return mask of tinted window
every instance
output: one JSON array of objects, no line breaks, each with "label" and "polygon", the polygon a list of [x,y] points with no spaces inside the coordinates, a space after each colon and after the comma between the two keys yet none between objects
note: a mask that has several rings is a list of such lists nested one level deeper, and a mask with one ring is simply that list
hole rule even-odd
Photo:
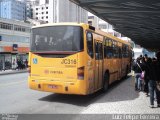
[{"label": "tinted window", "polygon": [[104,52],[103,50],[104,54],[104,58],[108,57],[107,56],[106,50],[107,46],[106,48],[106,42],[107,40],[105,38],[103,43],[104,49],[103,48]]},{"label": "tinted window", "polygon": [[102,43],[100,43],[96,42],[95,45],[95,50],[96,58],[95,56],[96,60],[100,60],[103,59],[103,50]]},{"label": "tinted window", "polygon": [[106,43],[106,54],[107,58],[112,58],[113,56],[113,41],[112,40],[108,40],[107,38]]},{"label": "tinted window", "polygon": [[99,46],[98,42],[95,42],[95,56],[96,60],[99,60]]},{"label": "tinted window", "polygon": [[128,45],[124,45],[123,43],[122,50],[122,55],[125,59],[126,58],[129,56],[129,49]]},{"label": "tinted window", "polygon": [[87,48],[88,54],[91,55],[89,56],[93,58],[94,54],[93,53],[93,36],[91,32],[87,32],[86,36],[87,34]]},{"label": "tinted window", "polygon": [[122,51],[121,47],[118,47],[119,57],[120,58],[122,58]]},{"label": "tinted window", "polygon": [[83,29],[81,27],[75,26],[52,26],[50,27],[35,28],[32,30],[32,34],[31,51],[35,52],[40,51],[74,51],[79,51],[83,50],[84,47],[83,42]]},{"label": "tinted window", "polygon": [[118,58],[119,54],[118,53],[118,46],[116,41],[113,41],[113,56],[116,58]]}]

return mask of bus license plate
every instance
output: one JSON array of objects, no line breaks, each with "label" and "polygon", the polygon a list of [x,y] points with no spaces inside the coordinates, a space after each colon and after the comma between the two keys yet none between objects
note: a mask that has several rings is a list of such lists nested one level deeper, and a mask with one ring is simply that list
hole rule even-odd
[{"label": "bus license plate", "polygon": [[55,85],[48,85],[48,88],[55,89],[57,89],[59,87]]}]

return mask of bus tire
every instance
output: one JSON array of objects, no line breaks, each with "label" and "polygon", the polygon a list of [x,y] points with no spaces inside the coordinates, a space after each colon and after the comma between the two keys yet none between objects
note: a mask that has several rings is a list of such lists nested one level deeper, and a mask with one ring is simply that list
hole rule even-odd
[{"label": "bus tire", "polygon": [[105,73],[104,77],[102,90],[103,92],[107,92],[109,87],[109,74],[107,73]]}]

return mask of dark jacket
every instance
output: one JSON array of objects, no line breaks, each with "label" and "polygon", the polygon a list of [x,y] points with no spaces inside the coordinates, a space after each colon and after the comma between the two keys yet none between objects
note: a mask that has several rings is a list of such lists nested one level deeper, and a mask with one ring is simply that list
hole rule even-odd
[{"label": "dark jacket", "polygon": [[159,81],[160,81],[160,60],[158,60],[156,64],[156,80]]},{"label": "dark jacket", "polygon": [[[141,73],[144,69],[144,65],[142,63],[138,63],[136,61],[133,65],[133,67],[132,67],[134,72],[137,73]],[[138,64],[139,64],[139,65],[138,66]]]},{"label": "dark jacket", "polygon": [[156,62],[153,62],[148,64],[147,63],[145,73],[148,79],[150,80],[154,80],[154,82],[157,78],[156,71]]}]

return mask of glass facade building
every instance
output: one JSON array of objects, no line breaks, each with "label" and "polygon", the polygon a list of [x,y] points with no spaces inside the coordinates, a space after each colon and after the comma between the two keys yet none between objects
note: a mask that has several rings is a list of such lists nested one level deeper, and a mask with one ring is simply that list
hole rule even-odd
[{"label": "glass facade building", "polygon": [[28,54],[30,47],[30,41],[31,29],[31,25],[27,23],[21,21],[15,20],[6,19],[0,18],[0,70],[13,69],[17,68],[16,67],[16,64],[17,60],[21,60],[23,63],[27,58],[28,60]]},{"label": "glass facade building", "polygon": [[0,0],[0,16],[1,18],[12,19],[24,21],[26,20],[26,6],[25,2],[23,2],[15,0]]}]

